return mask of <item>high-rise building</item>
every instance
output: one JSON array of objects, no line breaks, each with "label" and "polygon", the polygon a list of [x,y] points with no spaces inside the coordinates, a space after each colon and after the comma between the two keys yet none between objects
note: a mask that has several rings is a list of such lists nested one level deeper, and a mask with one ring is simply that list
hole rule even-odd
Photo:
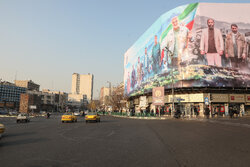
[{"label": "high-rise building", "polygon": [[94,76],[91,74],[81,74],[75,73],[73,74],[72,75],[72,81],[71,96],[78,95],[86,95],[88,101],[92,100],[93,96],[93,80]]},{"label": "high-rise building", "polygon": [[105,98],[106,100],[109,95],[110,97],[110,90],[111,92],[110,88],[106,87],[102,87],[100,93],[100,100],[101,104],[105,104]]}]

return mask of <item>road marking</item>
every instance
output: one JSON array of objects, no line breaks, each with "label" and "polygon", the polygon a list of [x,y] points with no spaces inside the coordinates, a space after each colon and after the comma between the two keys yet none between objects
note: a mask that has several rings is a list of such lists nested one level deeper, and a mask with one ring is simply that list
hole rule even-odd
[{"label": "road marking", "polygon": [[109,137],[113,135],[114,133],[113,129],[112,132],[107,135],[107,137]]}]

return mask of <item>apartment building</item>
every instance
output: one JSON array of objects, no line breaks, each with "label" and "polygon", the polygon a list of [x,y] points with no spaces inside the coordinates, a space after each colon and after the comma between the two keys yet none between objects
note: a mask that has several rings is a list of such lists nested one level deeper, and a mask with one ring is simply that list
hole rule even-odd
[{"label": "apartment building", "polygon": [[69,100],[71,101],[80,102],[80,103],[85,101],[83,100],[91,101],[93,97],[93,80],[94,76],[91,74],[81,74],[76,73],[72,74],[72,81],[71,94],[69,94]]},{"label": "apartment building", "polygon": [[28,90],[32,90],[39,91],[40,85],[39,85],[35,83],[31,80],[16,80],[14,81],[16,86],[21,87],[23,87],[27,89]]}]

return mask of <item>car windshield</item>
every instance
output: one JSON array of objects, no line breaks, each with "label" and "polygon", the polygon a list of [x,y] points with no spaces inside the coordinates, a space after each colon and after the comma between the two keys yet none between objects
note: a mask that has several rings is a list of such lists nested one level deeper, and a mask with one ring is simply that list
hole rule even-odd
[{"label": "car windshield", "polygon": [[72,115],[72,113],[66,113],[63,115]]},{"label": "car windshield", "polygon": [[86,115],[98,115],[94,112],[90,112]]},{"label": "car windshield", "polygon": [[17,115],[19,116],[27,116],[27,114],[22,114],[24,113]]}]

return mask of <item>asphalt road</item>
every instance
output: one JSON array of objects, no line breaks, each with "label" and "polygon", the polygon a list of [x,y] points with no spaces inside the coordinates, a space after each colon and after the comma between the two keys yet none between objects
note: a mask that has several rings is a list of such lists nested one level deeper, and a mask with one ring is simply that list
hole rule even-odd
[{"label": "asphalt road", "polygon": [[234,166],[249,166],[250,162],[250,119],[235,120],[206,120],[200,121],[174,120],[140,120],[121,118],[117,118],[109,116],[103,116],[100,123],[90,123],[86,124],[83,118],[78,118],[78,123],[60,123],[60,116],[53,116],[49,119],[41,118],[33,118],[30,123],[17,124],[14,118],[0,118],[0,122],[6,126],[6,131],[3,137],[0,141],[0,166],[3,167],[23,167],[51,167],[64,166],[87,167],[95,166],[108,167],[112,166],[117,167],[137,166],[150,167],[155,166],[160,167],[173,166]]}]

